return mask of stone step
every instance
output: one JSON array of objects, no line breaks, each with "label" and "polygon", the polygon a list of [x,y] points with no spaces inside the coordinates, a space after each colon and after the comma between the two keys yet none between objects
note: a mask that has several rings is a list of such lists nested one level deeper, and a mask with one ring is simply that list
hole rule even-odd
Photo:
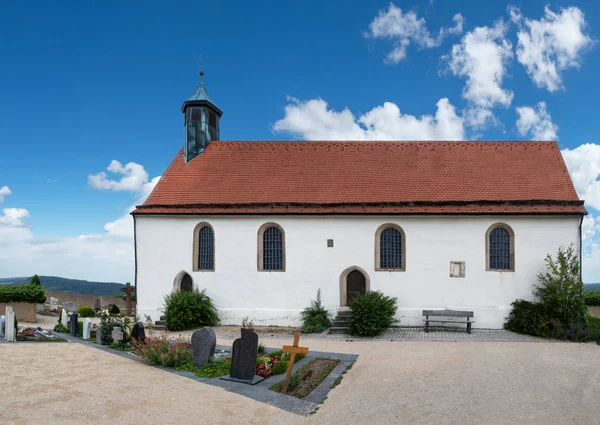
[{"label": "stone step", "polygon": [[335,321],[334,319],[332,322],[332,326],[335,327],[343,327],[347,328],[349,324],[349,321],[347,320],[337,320],[337,317]]},{"label": "stone step", "polygon": [[155,330],[162,331],[166,329],[166,326],[164,325],[153,324],[152,326],[151,324],[151,328]]},{"label": "stone step", "polygon": [[346,334],[348,329],[347,327],[331,327],[329,330],[329,334]]},{"label": "stone step", "polygon": [[159,321],[155,321],[155,325],[166,326],[166,322],[165,320],[161,320]]},{"label": "stone step", "polygon": [[351,310],[340,310],[337,312],[337,316],[340,317],[347,317],[351,316],[352,313]]}]

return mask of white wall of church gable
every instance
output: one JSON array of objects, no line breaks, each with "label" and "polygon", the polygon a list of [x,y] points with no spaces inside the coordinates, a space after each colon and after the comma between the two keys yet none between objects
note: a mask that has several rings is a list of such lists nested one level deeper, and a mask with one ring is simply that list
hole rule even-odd
[{"label": "white wall of church gable", "polygon": [[[512,301],[518,298],[532,299],[531,292],[538,272],[544,270],[544,257],[549,253],[554,254],[559,246],[579,242],[579,217],[519,216],[441,216],[437,217],[415,216],[206,216],[191,217],[171,216],[150,217],[137,216],[136,221],[137,255],[137,288],[138,314],[149,314],[156,321],[162,310],[163,296],[172,290],[174,277],[182,271],[189,272],[198,288],[205,288],[219,309],[223,324],[240,324],[243,317],[248,316],[257,325],[299,325],[299,311],[308,306],[320,287],[325,306],[333,313],[340,307],[340,274],[350,266],[358,266],[368,274],[371,288],[398,298],[398,317],[400,325],[422,325],[422,309],[459,309],[474,310],[477,327],[501,328]],[[393,223],[402,227],[406,236],[406,271],[375,271],[375,231],[383,223]],[[489,226],[500,221],[511,226],[515,233],[515,272],[486,272],[486,252],[485,235]],[[257,271],[257,231],[264,222],[276,222],[284,229],[286,246],[286,270],[282,272]],[[215,231],[215,272],[193,272],[193,228],[201,221],[210,223]],[[450,278],[450,261],[466,262],[466,278]],[[327,239],[334,239],[334,248],[327,248]]]}]

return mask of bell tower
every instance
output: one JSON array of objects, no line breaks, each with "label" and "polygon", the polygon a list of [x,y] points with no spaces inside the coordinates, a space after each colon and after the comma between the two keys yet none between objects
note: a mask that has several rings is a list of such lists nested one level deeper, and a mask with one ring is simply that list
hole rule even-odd
[{"label": "bell tower", "polygon": [[200,82],[196,91],[190,98],[183,102],[181,110],[184,115],[185,136],[184,147],[184,156],[186,164],[198,155],[204,152],[209,143],[215,140],[219,140],[219,121],[223,113],[214,102],[208,93],[204,84],[204,71],[199,71]]}]

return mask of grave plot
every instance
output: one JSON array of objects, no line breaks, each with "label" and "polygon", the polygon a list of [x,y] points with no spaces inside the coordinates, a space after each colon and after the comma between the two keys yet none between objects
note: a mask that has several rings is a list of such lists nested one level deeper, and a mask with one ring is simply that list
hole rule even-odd
[{"label": "grave plot", "polygon": [[[249,329],[241,328],[241,337],[235,340],[232,347],[216,346],[216,335],[209,326],[194,332],[190,342],[180,339],[170,340],[164,335],[158,338],[144,338],[143,324],[137,323],[130,333],[130,342],[125,342],[125,336],[121,327],[113,327],[109,340],[113,341],[107,345],[103,327],[98,329],[98,343],[68,336],[69,341],[78,342],[120,355],[207,384],[219,387],[300,415],[307,415],[316,410],[325,400],[329,391],[339,383],[343,375],[357,359],[358,355],[350,354],[313,352],[299,344],[300,335],[296,332],[292,345],[285,345],[281,348],[267,348],[258,343],[258,335]],[[116,343],[125,345],[133,351],[127,353],[115,351]]]}]

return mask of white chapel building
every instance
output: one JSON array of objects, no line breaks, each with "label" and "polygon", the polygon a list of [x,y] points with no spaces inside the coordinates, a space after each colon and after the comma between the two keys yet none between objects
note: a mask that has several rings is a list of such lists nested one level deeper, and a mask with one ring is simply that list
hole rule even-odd
[{"label": "white chapel building", "polygon": [[515,298],[531,299],[537,273],[545,269],[544,257],[563,246],[581,247],[581,223],[586,212],[583,201],[578,198],[556,142],[376,142],[220,141],[220,120],[222,113],[201,83],[194,95],[183,103],[185,142],[146,201],[134,210],[137,314],[160,318],[165,295],[175,290],[205,289],[218,308],[222,324],[239,324],[247,316],[257,325],[300,325],[299,314],[321,290],[323,303],[333,314],[363,292],[373,289],[398,298],[398,325],[423,325],[422,309],[453,309],[474,311],[475,328],[501,328]]}]

